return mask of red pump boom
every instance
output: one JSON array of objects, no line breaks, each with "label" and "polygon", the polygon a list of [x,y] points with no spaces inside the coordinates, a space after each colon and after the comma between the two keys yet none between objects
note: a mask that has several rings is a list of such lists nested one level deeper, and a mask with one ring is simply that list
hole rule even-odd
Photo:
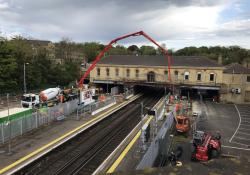
[{"label": "red pump boom", "polygon": [[133,36],[138,36],[142,35],[143,36],[150,41],[160,48],[163,53],[167,56],[168,62],[168,70],[169,74],[168,78],[170,82],[171,80],[170,72],[171,66],[171,60],[170,55],[169,55],[167,50],[161,46],[154,40],[152,38],[142,31],[138,31],[140,32],[137,32],[122,36],[115,39],[111,41],[110,42],[97,56],[91,65],[80,80],[78,84],[79,87],[82,87],[84,80],[89,74],[92,69],[94,69],[94,68],[99,60],[103,57],[104,53],[108,51],[112,46],[112,44],[113,44],[120,40]]}]

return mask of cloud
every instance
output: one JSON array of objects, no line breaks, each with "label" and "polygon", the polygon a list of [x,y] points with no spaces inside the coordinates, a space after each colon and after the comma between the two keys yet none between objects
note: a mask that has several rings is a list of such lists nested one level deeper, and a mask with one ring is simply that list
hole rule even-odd
[{"label": "cloud", "polygon": [[0,0],[0,10],[5,10],[9,8],[8,3],[6,2],[1,2]]},{"label": "cloud", "polygon": [[235,35],[233,34],[240,35],[249,36],[250,34],[250,19],[244,19],[240,20],[235,20],[228,22],[227,22],[220,26],[217,32],[221,34],[224,34],[226,36],[230,36]]},{"label": "cloud", "polygon": [[[91,41],[99,41],[105,43],[118,36],[132,32],[143,30],[159,42],[172,41],[187,43],[190,42],[196,42],[202,39],[205,41],[212,38],[224,37],[233,33],[237,36],[237,32],[247,32],[249,22],[243,21],[247,19],[238,19],[234,21],[228,21],[222,24],[218,24],[218,19],[225,8],[229,8],[232,4],[232,1],[226,0],[153,0],[130,0],[126,1],[122,0],[111,0],[107,1],[99,0],[94,0],[90,1],[84,0],[74,0],[70,1],[66,0],[45,0],[41,1],[27,0],[14,0],[10,1],[4,0],[0,0],[0,22],[2,27],[0,30],[4,33],[9,36],[14,33],[20,33],[25,36],[30,36],[36,38],[57,41],[64,37],[68,37],[78,42]],[[145,43],[146,40],[139,38],[133,38],[120,43]],[[234,28],[229,26],[233,24]]]}]

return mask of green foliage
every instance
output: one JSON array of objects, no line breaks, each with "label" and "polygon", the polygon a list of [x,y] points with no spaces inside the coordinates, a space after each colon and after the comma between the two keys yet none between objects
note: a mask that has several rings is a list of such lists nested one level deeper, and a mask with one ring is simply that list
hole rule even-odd
[{"label": "green foliage", "polygon": [[140,53],[143,55],[156,55],[156,49],[155,48],[151,46],[146,46],[144,45],[140,47]]},{"label": "green foliage", "polygon": [[134,53],[138,53],[140,51],[138,47],[139,46],[133,45],[132,45],[127,48],[128,52],[133,54]]},{"label": "green foliage", "polygon": [[245,60],[247,61],[250,57],[249,50],[242,48],[238,46],[223,47],[221,46],[207,47],[203,46],[198,48],[196,47],[186,47],[175,52],[174,55],[193,56],[205,56],[209,58],[214,60],[218,60],[218,57],[221,56],[222,58],[222,62],[224,65],[229,64],[234,62],[241,63]]},{"label": "green foliage", "polygon": [[0,44],[0,87],[1,91],[0,93],[4,92],[8,92],[12,89],[17,89],[17,79],[15,75],[16,74],[17,66],[16,60],[11,54],[11,48],[7,42],[3,39],[1,39]]},{"label": "green foliage", "polygon": [[99,43],[93,42],[86,42],[88,43],[84,43],[83,46],[83,51],[88,61],[89,62],[93,61],[95,58],[104,47],[105,46]]},{"label": "green foliage", "polygon": [[[58,48],[66,52],[61,53],[57,50],[58,55],[57,56],[61,55],[65,61],[61,64],[57,64],[53,63],[49,56],[48,50],[42,47],[34,48],[28,43],[26,39],[18,36],[11,40],[7,40],[1,36],[0,41],[0,93],[15,91],[22,92],[23,90],[24,68],[24,63],[26,70],[26,82],[28,91],[32,89],[38,89],[50,87],[61,86],[66,86],[73,81],[79,79],[80,71],[80,64],[71,60],[72,56],[72,52],[74,49],[71,44],[67,41],[63,41],[59,43],[60,47]],[[79,48],[79,44],[75,45]]]},{"label": "green foliage", "polygon": [[128,53],[127,48],[123,46],[119,45],[118,45],[115,47],[110,48],[107,54],[110,55],[127,55]]}]

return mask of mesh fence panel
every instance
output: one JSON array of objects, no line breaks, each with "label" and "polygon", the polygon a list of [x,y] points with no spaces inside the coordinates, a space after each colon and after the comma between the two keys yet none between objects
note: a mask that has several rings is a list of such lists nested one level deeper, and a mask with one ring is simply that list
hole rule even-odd
[{"label": "mesh fence panel", "polygon": [[151,143],[148,149],[144,155],[142,159],[138,165],[136,169],[144,169],[149,167],[153,167],[154,163],[156,159],[159,154],[166,154],[167,152],[167,150],[170,145],[170,132],[169,132],[172,126],[174,121],[174,117],[173,113],[170,113],[163,125],[157,134],[157,135],[153,141]]},{"label": "mesh fence panel", "polygon": [[32,114],[24,116],[20,118],[13,120],[9,122],[5,122],[0,124],[0,143],[5,143],[10,137],[13,138],[17,136],[21,135],[31,130],[47,124],[57,120],[60,120],[65,118],[69,115],[76,111],[78,105],[78,100],[74,100],[64,103],[62,103],[52,107],[39,109],[32,113]]},{"label": "mesh fence panel", "polygon": [[88,113],[90,114],[92,112],[102,108],[116,102],[115,97],[109,96],[111,97],[106,97],[108,98],[104,101],[100,101],[86,106],[82,105],[79,105],[77,109],[77,119],[79,119],[79,118],[84,116]]}]

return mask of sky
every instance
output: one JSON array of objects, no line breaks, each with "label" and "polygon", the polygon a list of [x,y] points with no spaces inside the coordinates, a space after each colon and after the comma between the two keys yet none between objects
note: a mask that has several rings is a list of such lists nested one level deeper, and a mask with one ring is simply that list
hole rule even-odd
[{"label": "sky", "polygon": [[[89,42],[93,41],[105,44],[111,40],[119,36],[139,31],[143,31],[156,40],[159,44],[165,44],[168,49],[177,49],[189,46],[214,46],[219,45],[223,46],[238,45],[244,48],[250,49],[250,0],[0,0],[0,34],[8,38],[18,35],[35,39],[48,40],[55,42],[59,41],[63,38],[68,38],[76,42]],[[140,45],[152,45],[149,41],[142,37],[133,37],[117,43],[127,46],[134,44]]]}]

